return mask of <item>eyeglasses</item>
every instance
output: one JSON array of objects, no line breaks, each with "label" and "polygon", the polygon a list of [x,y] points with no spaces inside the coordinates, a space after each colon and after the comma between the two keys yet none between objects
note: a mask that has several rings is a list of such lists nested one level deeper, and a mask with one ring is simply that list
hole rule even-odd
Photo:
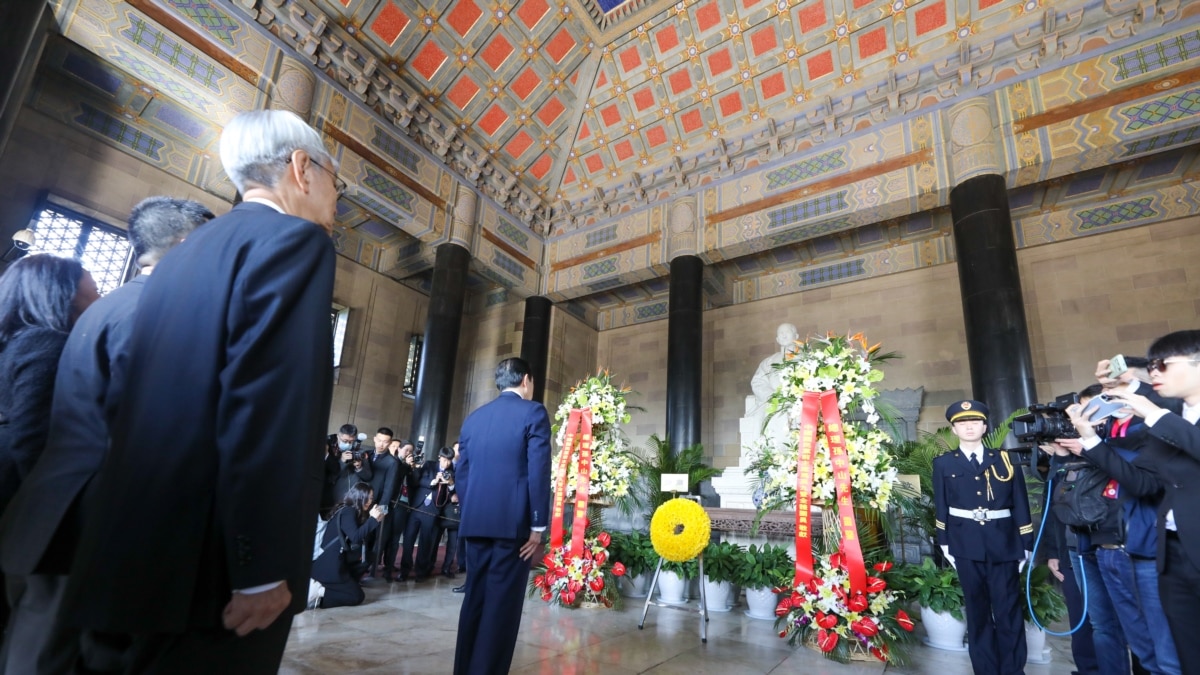
[{"label": "eyeglasses", "polygon": [[1174,359],[1170,358],[1164,359],[1150,359],[1148,366],[1149,373],[1158,372],[1165,372],[1170,365],[1174,363],[1200,363],[1200,359]]},{"label": "eyeglasses", "polygon": [[[343,196],[349,185],[337,175],[337,173],[326,167],[310,157],[310,162],[322,170],[330,174],[334,181],[336,193],[339,198]],[[283,161],[290,164],[293,158],[289,156]]]}]

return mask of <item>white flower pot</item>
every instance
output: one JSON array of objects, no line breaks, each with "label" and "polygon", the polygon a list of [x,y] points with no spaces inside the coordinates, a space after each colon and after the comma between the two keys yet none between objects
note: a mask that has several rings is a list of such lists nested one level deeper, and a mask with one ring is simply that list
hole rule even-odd
[{"label": "white flower pot", "polygon": [[1050,657],[1051,651],[1045,647],[1046,636],[1045,632],[1026,620],[1025,625],[1025,635],[1027,646],[1027,663],[1034,664],[1047,664],[1051,661]]},{"label": "white flower pot", "polygon": [[688,581],[677,574],[663,569],[659,574],[658,581],[658,588],[660,601],[667,604],[678,605],[686,603],[687,599]]},{"label": "white flower pot", "polygon": [[776,618],[774,612],[778,602],[778,596],[769,586],[762,588],[747,588],[745,592],[748,610],[747,615],[753,619],[773,620]]},{"label": "white flower pot", "polygon": [[706,606],[708,611],[713,612],[725,612],[730,610],[733,604],[732,597],[732,584],[727,581],[713,582],[706,574],[703,581]]},{"label": "white flower pot", "polygon": [[620,591],[623,596],[633,598],[644,598],[647,594],[647,587],[651,574],[641,574],[636,576],[626,576],[619,584]]},{"label": "white flower pot", "polygon": [[926,607],[921,607],[921,617],[927,637],[924,642],[929,646],[939,649],[951,651],[964,651],[964,638],[967,629],[966,622],[955,618],[949,613],[936,612]]}]

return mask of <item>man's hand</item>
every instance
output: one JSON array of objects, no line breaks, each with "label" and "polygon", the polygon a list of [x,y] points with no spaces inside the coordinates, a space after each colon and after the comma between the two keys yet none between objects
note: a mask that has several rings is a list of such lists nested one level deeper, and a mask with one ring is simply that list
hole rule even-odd
[{"label": "man's hand", "polygon": [[1122,387],[1108,392],[1110,399],[1123,401],[1138,417],[1146,418],[1153,414],[1158,412],[1161,408],[1147,398],[1136,393],[1131,392]]},{"label": "man's hand", "polygon": [[[1091,406],[1085,409],[1082,404],[1073,404],[1067,408],[1065,412],[1076,429],[1080,436],[1080,440],[1086,440],[1098,437],[1090,417],[1095,412],[1095,408]],[[1056,439],[1061,444],[1063,439]]]},{"label": "man's hand", "polygon": [[1051,558],[1047,560],[1047,566],[1056,579],[1061,582],[1065,579],[1059,568],[1060,560]]},{"label": "man's hand", "polygon": [[354,454],[350,451],[344,451],[342,454],[342,463],[350,462],[353,458]]},{"label": "man's hand", "polygon": [[1121,385],[1121,381],[1111,377],[1111,359],[1104,359],[1099,361],[1096,366],[1095,377],[1105,390],[1109,390],[1117,387]]},{"label": "man's hand", "polygon": [[536,555],[542,552],[543,548],[542,539],[542,532],[535,531],[531,531],[529,539],[520,549],[519,554],[520,558],[524,560],[530,560]]},{"label": "man's hand", "polygon": [[234,593],[223,612],[223,623],[226,629],[235,631],[238,636],[243,637],[255,630],[263,629],[271,625],[290,604],[292,596],[285,581],[269,591],[253,594]]},{"label": "man's hand", "polygon": [[1059,442],[1042,443],[1038,447],[1048,455],[1066,456],[1070,454],[1070,450]]},{"label": "man's hand", "polygon": [[1082,440],[1080,439],[1056,439],[1055,444],[1063,448],[1070,454],[1081,456],[1084,450]]}]

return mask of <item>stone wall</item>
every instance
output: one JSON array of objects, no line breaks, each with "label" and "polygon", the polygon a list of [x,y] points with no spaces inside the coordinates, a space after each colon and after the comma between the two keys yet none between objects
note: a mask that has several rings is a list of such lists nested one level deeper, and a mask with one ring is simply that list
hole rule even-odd
[{"label": "stone wall", "polygon": [[350,308],[341,363],[334,392],[329,423],[331,432],[347,421],[353,423],[370,436],[379,426],[388,426],[401,437],[407,437],[412,421],[413,399],[402,393],[411,335],[423,335],[428,308],[428,297],[421,293],[343,257],[338,256],[333,301]]},{"label": "stone wall", "polygon": [[[738,424],[755,367],[775,349],[774,332],[783,321],[795,324],[802,335],[863,332],[872,343],[881,342],[884,350],[898,352],[904,357],[887,365],[883,389],[925,387],[919,429],[930,430],[943,426],[945,405],[970,395],[971,386],[956,265],[950,264],[706,311],[703,340],[702,440],[717,467],[736,465],[739,454]],[[1200,218],[1190,218],[1021,250],[1018,255],[1034,358],[1039,401],[1089,384],[1096,361],[1116,353],[1144,354],[1150,339],[1173,330],[1200,327],[1200,276],[1188,270],[1200,252]],[[667,321],[661,321],[600,332],[596,360],[640,393],[633,401],[647,409],[635,415],[627,431],[636,447],[665,427]]]}]

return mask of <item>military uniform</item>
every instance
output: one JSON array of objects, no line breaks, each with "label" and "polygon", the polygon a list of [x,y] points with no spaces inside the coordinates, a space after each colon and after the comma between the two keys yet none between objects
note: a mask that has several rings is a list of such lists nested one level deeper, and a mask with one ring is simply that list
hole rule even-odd
[{"label": "military uniform", "polygon": [[[1019,464],[1014,464],[1006,451],[984,448],[976,466],[962,450],[938,456],[933,462],[933,481],[938,545],[946,547],[954,559],[963,590],[971,660],[976,675],[1010,675],[1023,672],[1026,656],[1022,606],[1024,595],[1019,583],[1019,564],[1033,546],[1033,529],[1023,472]],[[977,401],[961,401],[950,406],[945,416],[951,423],[974,419],[987,420],[987,406]]]}]

